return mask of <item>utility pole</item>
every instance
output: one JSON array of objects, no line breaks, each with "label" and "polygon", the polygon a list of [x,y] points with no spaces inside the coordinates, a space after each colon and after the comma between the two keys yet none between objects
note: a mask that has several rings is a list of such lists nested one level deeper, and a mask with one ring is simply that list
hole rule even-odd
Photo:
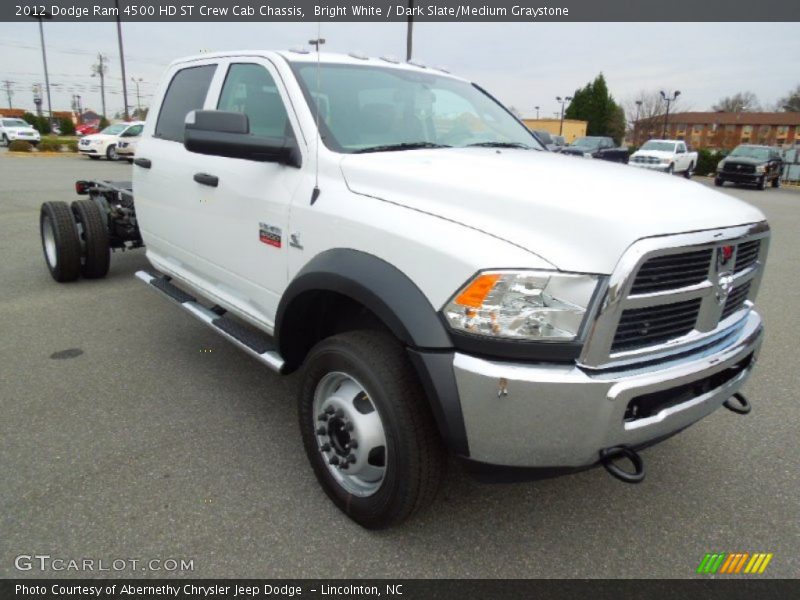
[{"label": "utility pole", "polygon": [[118,42],[120,57],[123,94],[124,109],[123,113],[125,121],[129,120],[128,103],[125,62],[123,44],[119,6],[119,0],[115,0],[115,4],[117,12],[116,20],[118,37]]},{"label": "utility pole", "polygon": [[38,117],[42,117],[42,105],[41,84],[37,84],[39,83],[33,85],[32,89],[34,97],[34,103],[36,107],[37,115]]},{"label": "utility pole", "polygon": [[143,78],[139,78],[131,77],[132,82],[135,84],[136,90],[137,107],[138,117],[140,120],[142,116],[141,113],[140,90],[139,85],[143,80]]},{"label": "utility pole", "polygon": [[42,19],[50,19],[53,17],[48,13],[43,13],[35,17],[38,21],[39,27],[42,53],[47,100],[49,123],[52,124],[53,120],[50,87],[46,53]]},{"label": "utility pole", "polygon": [[636,116],[633,129],[634,145],[636,145],[638,138],[638,127],[639,129],[638,123],[640,116],[640,112],[643,102],[644,101],[640,100],[635,101],[636,107]]},{"label": "utility pole", "polygon": [[9,80],[5,80],[4,83],[8,100],[9,109],[13,108],[12,104],[12,100],[14,93],[11,86],[12,86],[13,82]]},{"label": "utility pole", "polygon": [[105,97],[104,76],[107,71],[107,67],[105,63],[107,59],[102,53],[98,53],[98,63],[92,66],[92,77],[99,76],[100,80],[102,109],[102,116],[106,119],[106,104]]},{"label": "utility pole", "polygon": [[535,106],[536,114],[536,118],[538,121],[539,117],[540,106]]},{"label": "utility pole", "polygon": [[559,102],[561,106],[560,117],[560,126],[559,135],[563,135],[564,108],[565,104],[574,98],[567,96],[563,98],[559,96],[556,97],[557,102]]},{"label": "utility pole", "polygon": [[681,92],[677,89],[672,96],[667,95],[664,91],[660,91],[661,98],[665,100],[666,104],[666,108],[662,138],[666,139],[667,134],[670,104],[675,101]]},{"label": "utility pole", "polygon": [[408,15],[407,31],[406,50],[406,61],[411,61],[412,57],[413,31],[413,18],[414,0],[408,0],[408,7],[409,8]]}]

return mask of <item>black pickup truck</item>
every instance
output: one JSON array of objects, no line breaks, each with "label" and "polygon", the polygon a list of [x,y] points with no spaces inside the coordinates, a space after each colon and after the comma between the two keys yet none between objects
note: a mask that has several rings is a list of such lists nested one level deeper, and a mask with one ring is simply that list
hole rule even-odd
[{"label": "black pickup truck", "polygon": [[783,161],[779,150],[766,146],[743,144],[738,146],[725,158],[718,163],[715,178],[715,185],[720,188],[726,181],[736,184],[746,184],[755,185],[758,189],[765,190],[769,182],[775,188],[780,187],[780,179],[783,168]]},{"label": "black pickup truck", "polygon": [[560,150],[562,154],[581,156],[588,158],[593,158],[626,164],[628,161],[628,150],[617,147],[612,138],[600,136],[587,136],[578,138],[569,145]]}]

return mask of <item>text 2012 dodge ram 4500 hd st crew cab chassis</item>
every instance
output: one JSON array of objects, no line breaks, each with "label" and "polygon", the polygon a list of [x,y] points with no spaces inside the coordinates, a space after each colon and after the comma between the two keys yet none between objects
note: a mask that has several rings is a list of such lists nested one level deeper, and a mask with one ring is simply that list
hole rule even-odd
[{"label": "text 2012 dodge ram 4500 hd st crew cab chassis", "polygon": [[285,52],[205,54],[172,63],[158,91],[137,150],[132,184],[77,181],[76,190],[90,197],[72,203],[46,202],[41,209],[42,246],[52,275],[59,281],[106,275],[110,248],[143,246],[156,272],[139,272],[136,276],[278,373],[303,372],[299,394],[299,426],[309,460],[324,490],[342,510],[366,527],[384,527],[401,521],[432,500],[444,468],[446,447],[483,475],[514,478],[568,473],[600,464],[622,481],[639,482],[644,473],[639,449],[674,434],[723,406],[744,414],[751,407],[739,390],[752,372],[762,340],[762,322],[753,306],[767,254],[769,228],[759,210],[704,186],[599,161],[570,161],[543,150],[532,134],[497,101],[473,83],[435,70],[382,60]]}]

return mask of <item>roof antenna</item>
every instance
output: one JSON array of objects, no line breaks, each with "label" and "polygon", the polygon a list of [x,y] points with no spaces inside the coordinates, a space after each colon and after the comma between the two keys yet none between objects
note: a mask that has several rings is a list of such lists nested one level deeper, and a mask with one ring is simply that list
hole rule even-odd
[{"label": "roof antenna", "polygon": [[319,126],[320,122],[319,114],[320,110],[320,46],[325,43],[325,39],[321,37],[321,22],[318,22],[317,37],[316,39],[309,40],[309,44],[315,46],[317,54],[316,85],[316,96],[315,115],[317,134],[316,138],[315,163],[315,185],[312,194],[310,204],[313,206],[320,194],[319,181],[319,150],[321,134]]}]

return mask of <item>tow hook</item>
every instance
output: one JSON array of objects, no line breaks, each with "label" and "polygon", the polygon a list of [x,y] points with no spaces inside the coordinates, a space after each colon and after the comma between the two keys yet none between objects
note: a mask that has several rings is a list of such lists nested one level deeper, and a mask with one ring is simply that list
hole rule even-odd
[{"label": "tow hook", "polygon": [[741,393],[735,393],[732,397],[726,400],[723,404],[724,407],[737,414],[745,415],[751,412],[752,406],[745,396]]},{"label": "tow hook", "polygon": [[[634,484],[643,481],[645,474],[643,460],[639,454],[631,448],[626,446],[617,446],[600,450],[600,462],[607,472],[614,477],[626,483]],[[624,470],[614,463],[614,460],[619,458],[627,458],[632,464],[634,468],[633,472]]]}]

